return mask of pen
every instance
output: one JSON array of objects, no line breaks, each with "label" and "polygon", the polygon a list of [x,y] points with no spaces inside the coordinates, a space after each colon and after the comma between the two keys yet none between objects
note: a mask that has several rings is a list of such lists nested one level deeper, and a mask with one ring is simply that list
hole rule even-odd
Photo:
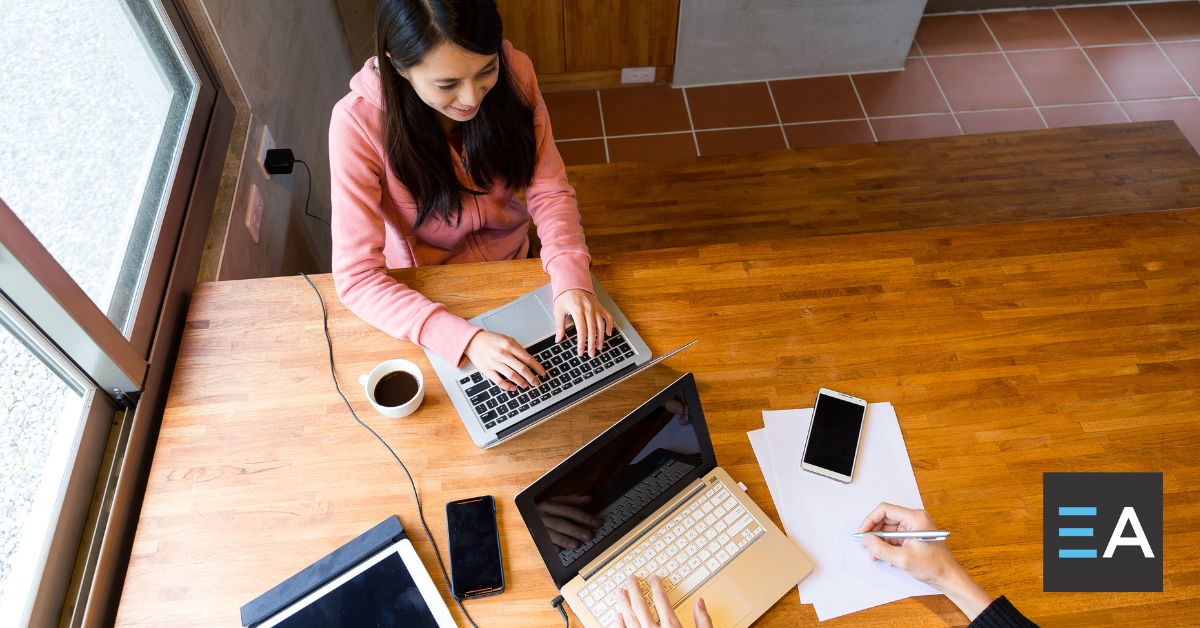
[{"label": "pen", "polygon": [[875,532],[857,533],[852,535],[853,538],[861,538],[864,534],[886,539],[889,538],[912,539],[926,541],[940,541],[944,540],[949,536],[950,532],[945,530],[928,530],[924,531],[906,531],[884,532]]}]

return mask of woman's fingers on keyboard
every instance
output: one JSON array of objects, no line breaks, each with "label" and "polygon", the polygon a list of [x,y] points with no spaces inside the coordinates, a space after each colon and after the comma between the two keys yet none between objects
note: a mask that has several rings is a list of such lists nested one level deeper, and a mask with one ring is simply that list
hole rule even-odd
[{"label": "woman's fingers on keyboard", "polygon": [[646,628],[650,627],[657,626],[640,588],[641,586],[636,576],[630,575],[625,582],[624,589],[628,597],[628,603],[632,605],[632,609],[635,617],[639,621],[641,626]]},{"label": "woman's fingers on keyboard", "polygon": [[582,316],[575,321],[577,336],[577,353],[581,356],[587,353],[590,336],[590,331],[591,319],[586,316]]},{"label": "woman's fingers on keyboard", "polygon": [[[502,388],[510,391],[525,386],[524,380],[512,366],[505,362],[497,362],[495,371],[502,377],[502,381],[495,382]],[[504,382],[508,382],[506,386]]]},{"label": "woman's fingers on keyboard", "polygon": [[[618,625],[624,628],[640,628],[641,625],[634,612],[631,605],[631,596],[625,588],[622,587],[618,589],[617,599],[618,605]],[[641,599],[640,595],[637,595],[637,599]]]},{"label": "woman's fingers on keyboard", "polygon": [[600,311],[593,312],[593,319],[590,328],[591,331],[589,340],[591,345],[589,354],[594,357],[601,352],[603,345],[603,339],[605,335],[605,322]]},{"label": "woman's fingers on keyboard", "polygon": [[555,318],[556,322],[556,327],[555,344],[557,344],[563,340],[566,336],[567,320],[570,315],[562,314],[556,314]]},{"label": "woman's fingers on keyboard", "polygon": [[501,372],[498,368],[491,368],[489,369],[481,369],[481,370],[485,376],[503,390],[510,391],[517,389]]},{"label": "woman's fingers on keyboard", "polygon": [[653,575],[648,579],[652,597],[659,617],[661,626],[675,628],[679,628],[681,624],[674,612],[661,579],[658,575]]},{"label": "woman's fingers on keyboard", "polygon": [[[534,386],[539,385],[540,381],[532,368],[517,355],[511,354],[503,358],[503,362],[513,373],[504,373],[506,377],[510,378],[518,385],[523,387],[527,386]],[[528,360],[533,361],[531,357]]]},{"label": "woman's fingers on keyboard", "polygon": [[546,375],[546,370],[540,362],[525,350],[525,348],[518,345],[519,350],[514,355],[519,359],[540,377]]},{"label": "woman's fingers on keyboard", "polygon": [[696,628],[713,628],[712,621],[708,613],[703,598],[697,598],[693,605],[693,617]]},{"label": "woman's fingers on keyboard", "polygon": [[505,348],[505,362],[518,371],[530,385],[536,385],[540,381],[535,374],[545,375],[545,371],[537,360],[526,351],[524,347],[509,337],[509,342]]}]

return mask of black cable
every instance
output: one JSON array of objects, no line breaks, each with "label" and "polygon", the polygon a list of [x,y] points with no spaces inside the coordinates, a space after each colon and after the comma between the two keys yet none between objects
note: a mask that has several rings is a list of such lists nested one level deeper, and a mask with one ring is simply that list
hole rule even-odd
[{"label": "black cable", "polygon": [[304,213],[310,217],[315,219],[331,227],[331,223],[320,217],[309,212],[309,202],[311,198],[312,184],[311,172],[308,165],[302,160],[297,159],[293,161],[304,166],[307,174],[307,184],[308,182]]},{"label": "black cable", "polygon": [[563,617],[566,628],[570,628],[570,624],[568,616],[563,606],[564,600],[563,596],[559,595],[551,601],[551,606],[555,608],[560,614]]},{"label": "black cable", "polygon": [[[449,590],[453,591],[449,577],[436,543],[425,521],[421,503],[414,480],[407,467],[390,446],[377,432],[359,418],[341,389],[334,368],[331,338],[328,331],[327,312],[322,296],[317,288],[304,272],[300,274],[315,292],[321,307],[324,333],[327,344],[331,377],[338,393],[355,421],[372,434],[388,451],[404,471],[410,484],[416,502],[420,523],[434,551],[438,563]],[[478,628],[460,600],[451,594],[472,627]]]}]

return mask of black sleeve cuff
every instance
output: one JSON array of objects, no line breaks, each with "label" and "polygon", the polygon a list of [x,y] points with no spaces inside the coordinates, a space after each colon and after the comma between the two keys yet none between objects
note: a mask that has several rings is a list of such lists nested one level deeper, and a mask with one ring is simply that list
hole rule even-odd
[{"label": "black sleeve cuff", "polygon": [[1029,620],[1016,609],[1003,595],[996,599],[970,624],[968,628],[1037,628],[1037,624]]}]

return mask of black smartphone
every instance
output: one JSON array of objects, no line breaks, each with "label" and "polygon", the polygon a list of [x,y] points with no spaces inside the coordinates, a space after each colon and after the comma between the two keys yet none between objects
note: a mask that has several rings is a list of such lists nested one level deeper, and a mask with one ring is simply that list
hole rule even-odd
[{"label": "black smartphone", "polygon": [[499,594],[504,591],[504,579],[494,497],[482,496],[447,503],[446,510],[448,530],[452,593],[457,599],[462,600]]}]

